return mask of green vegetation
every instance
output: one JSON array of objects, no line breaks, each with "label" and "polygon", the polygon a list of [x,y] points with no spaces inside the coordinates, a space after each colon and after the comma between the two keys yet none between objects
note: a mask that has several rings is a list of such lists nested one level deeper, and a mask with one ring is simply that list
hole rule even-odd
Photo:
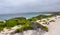
[{"label": "green vegetation", "polygon": [[45,23],[41,23],[43,24],[47,24],[47,22],[43,22]]},{"label": "green vegetation", "polygon": [[2,21],[0,21],[0,31],[2,31],[5,26],[5,23]]},{"label": "green vegetation", "polygon": [[13,27],[17,25],[24,25],[26,22],[26,18],[20,17],[21,18],[16,18],[10,19],[6,21],[6,27],[10,27],[8,28]]},{"label": "green vegetation", "polygon": [[46,20],[44,20],[41,22],[46,22]]},{"label": "green vegetation", "polygon": [[48,22],[55,22],[55,20],[51,20]]},{"label": "green vegetation", "polygon": [[0,31],[4,30],[2,29],[4,28],[0,27]]},{"label": "green vegetation", "polygon": [[18,25],[24,25],[26,22],[26,18],[22,17],[16,17],[18,18],[13,18],[8,20],[7,19],[5,23],[2,21],[0,21],[0,30],[6,27],[9,29],[10,29],[15,26]]},{"label": "green vegetation", "polygon": [[[27,20],[33,21],[40,20],[44,18],[48,18],[49,18],[56,15],[53,14],[51,15],[39,15],[35,17],[33,17]],[[46,19],[48,20],[50,19]]]},{"label": "green vegetation", "polygon": [[[27,30],[33,30],[34,29],[31,24],[30,22],[28,25],[24,25],[21,27],[15,30],[17,31],[14,32],[21,32]],[[48,32],[48,27],[44,26],[43,26],[40,24],[36,22],[34,22],[38,27],[36,28],[40,28],[45,31]]]},{"label": "green vegetation", "polygon": [[35,24],[39,26],[37,27],[40,28],[45,31],[48,32],[48,27],[46,26],[42,26],[41,24],[37,23]]},{"label": "green vegetation", "polygon": [[[27,19],[24,17],[20,17],[12,18],[5,21],[7,22],[0,21],[0,31],[2,31],[5,27],[10,29],[11,28],[17,25],[21,25],[23,27],[21,27],[17,29],[16,28],[16,32],[21,32],[25,30],[33,29],[32,24],[31,26],[31,21],[35,21],[34,22],[37,20],[40,20],[44,18],[48,18],[53,17],[51,16],[56,16],[57,14],[54,14],[50,15],[38,15],[38,16]],[[44,31],[48,31],[48,28],[45,26],[43,26],[38,23],[35,24],[39,26],[37,27],[40,28],[44,30]],[[54,20],[49,21],[52,22],[54,22]],[[48,20],[50,19],[46,19]],[[60,14],[58,14],[58,15],[59,15]],[[45,23],[45,20],[44,21]]]},{"label": "green vegetation", "polygon": [[29,30],[33,29],[32,25],[30,24],[26,25],[24,25],[21,27],[15,30],[17,31],[14,32],[21,32],[25,30]]}]

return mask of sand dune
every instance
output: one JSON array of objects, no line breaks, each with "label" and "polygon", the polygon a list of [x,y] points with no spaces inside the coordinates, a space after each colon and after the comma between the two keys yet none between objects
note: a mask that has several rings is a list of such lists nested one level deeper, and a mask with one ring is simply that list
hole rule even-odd
[{"label": "sand dune", "polygon": [[[55,22],[53,22],[48,25],[49,31],[50,32],[47,32],[43,35],[60,35],[60,18],[57,17],[56,20],[55,17],[52,17],[55,19]],[[51,17],[50,19],[52,19]]]},{"label": "sand dune", "polygon": [[[48,32],[44,33],[44,35],[60,35],[60,18],[59,18],[60,16],[57,16],[57,17],[51,17],[51,18],[49,18],[49,20],[55,20],[55,22],[49,22],[49,25],[44,25],[44,24],[41,24],[41,25],[47,26],[49,30]],[[11,32],[15,31],[16,29],[19,28],[20,26],[16,26],[12,28],[12,30],[9,31],[8,29],[4,29],[5,30],[0,32],[0,35],[6,35],[7,34],[7,35],[10,35]],[[26,34],[27,35],[27,34],[29,35],[32,34],[34,31],[32,32],[32,30],[28,30],[28,32],[25,31],[25,34],[24,35]],[[42,19],[42,20],[46,20],[48,22],[47,19]],[[21,35],[18,33],[14,35],[17,35],[17,34]],[[38,23],[40,20],[37,20]],[[39,33],[41,34],[40,32]],[[36,32],[35,35],[36,35]],[[41,31],[41,30],[40,30]]]}]

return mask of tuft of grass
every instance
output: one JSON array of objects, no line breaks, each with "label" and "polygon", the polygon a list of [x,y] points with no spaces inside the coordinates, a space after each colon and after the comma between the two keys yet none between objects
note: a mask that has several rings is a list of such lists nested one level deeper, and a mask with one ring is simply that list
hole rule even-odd
[{"label": "tuft of grass", "polygon": [[44,20],[41,22],[46,22],[46,20]]},{"label": "tuft of grass", "polygon": [[4,28],[0,27],[0,31],[4,30],[2,29]]},{"label": "tuft of grass", "polygon": [[43,24],[47,24],[47,22],[43,22],[45,23],[41,23]]},{"label": "tuft of grass", "polygon": [[27,24],[29,25],[24,25],[21,27],[15,30],[17,31],[14,32],[21,32],[27,30],[32,30],[33,29],[31,24]]},{"label": "tuft of grass", "polygon": [[48,22],[55,22],[55,20],[51,20]]},{"label": "tuft of grass", "polygon": [[38,23],[35,24],[39,26],[37,27],[40,28],[45,31],[48,32],[48,27],[46,26],[44,26]]}]

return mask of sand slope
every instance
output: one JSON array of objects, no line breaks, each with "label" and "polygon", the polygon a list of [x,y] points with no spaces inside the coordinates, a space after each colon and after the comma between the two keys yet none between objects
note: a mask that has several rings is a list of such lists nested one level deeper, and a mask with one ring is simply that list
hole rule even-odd
[{"label": "sand slope", "polygon": [[54,22],[53,22],[48,25],[49,31],[50,32],[47,32],[43,35],[60,35],[60,18],[58,18],[54,20],[56,21]]}]

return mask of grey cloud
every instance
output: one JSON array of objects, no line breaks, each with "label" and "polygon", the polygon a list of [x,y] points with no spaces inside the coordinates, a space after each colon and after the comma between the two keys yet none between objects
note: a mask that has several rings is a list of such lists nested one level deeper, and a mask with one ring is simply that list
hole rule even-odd
[{"label": "grey cloud", "polygon": [[60,11],[60,0],[0,0],[0,14],[4,14],[13,13],[19,13],[32,12],[39,12],[52,11],[50,12],[55,11]]}]

